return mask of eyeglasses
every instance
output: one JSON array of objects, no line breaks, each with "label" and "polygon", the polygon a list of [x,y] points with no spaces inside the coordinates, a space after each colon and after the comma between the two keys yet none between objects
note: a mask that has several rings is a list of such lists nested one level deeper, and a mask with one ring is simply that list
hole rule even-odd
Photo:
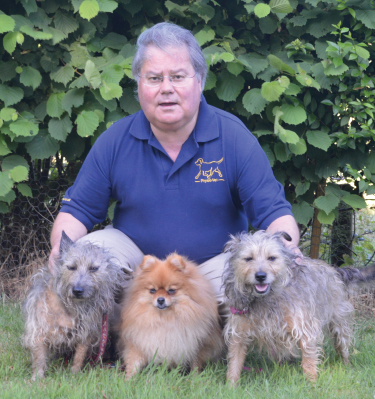
[{"label": "eyeglasses", "polygon": [[195,77],[195,73],[193,76],[189,76],[182,74],[177,74],[175,75],[168,76],[148,75],[140,75],[138,76],[145,79],[144,84],[148,86],[155,87],[156,87],[160,86],[164,79],[164,78],[168,78],[171,83],[174,87],[183,87],[189,84],[189,79]]}]

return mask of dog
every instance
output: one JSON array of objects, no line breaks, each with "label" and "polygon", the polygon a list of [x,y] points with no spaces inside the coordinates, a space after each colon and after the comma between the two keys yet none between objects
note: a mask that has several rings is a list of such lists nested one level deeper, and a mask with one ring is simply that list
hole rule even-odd
[{"label": "dog", "polygon": [[317,379],[317,368],[322,352],[323,330],[328,330],[333,337],[335,348],[345,364],[349,362],[349,348],[352,342],[352,317],[353,307],[349,300],[349,286],[373,280],[375,276],[375,266],[360,269],[350,268],[335,268],[320,260],[315,260],[305,257],[296,264],[296,255],[286,248],[282,239],[292,240],[285,232],[272,235],[264,231],[258,231],[254,233],[243,233],[231,238],[223,249],[230,254],[223,275],[223,284],[231,311],[224,333],[228,348],[228,365],[227,380],[234,385],[238,382],[248,348],[258,344],[260,349],[265,348],[269,356],[279,360],[302,356],[302,366],[304,374],[313,382]]},{"label": "dog", "polygon": [[145,256],[141,264],[137,269],[133,281],[122,305],[120,334],[121,356],[126,366],[126,379],[130,378],[139,372],[143,367],[152,362],[159,364],[166,362],[169,368],[180,365],[187,368],[200,370],[203,365],[209,360],[214,361],[220,358],[223,348],[222,328],[219,323],[219,318],[215,293],[209,281],[201,274],[197,265],[174,252],[164,260],[149,255]]},{"label": "dog", "polygon": [[110,327],[114,325],[115,319],[120,317],[120,308],[117,303],[117,317],[116,312],[115,296],[121,288],[125,275],[121,269],[112,262],[111,257],[105,250],[88,242],[84,243],[74,242],[63,231],[61,240],[59,257],[55,264],[55,275],[51,274],[47,266],[40,269],[33,278],[33,285],[28,293],[22,309],[25,322],[25,332],[23,338],[23,345],[31,351],[32,359],[32,379],[44,377],[49,356],[53,351],[62,354],[75,350],[71,371],[75,374],[81,370],[86,356],[98,348],[101,335],[103,314],[107,314],[110,321]]},{"label": "dog", "polygon": [[212,177],[214,173],[217,173],[219,177],[223,177],[218,165],[222,162],[224,158],[220,159],[219,161],[205,162],[204,162],[202,158],[199,158],[195,163],[199,168],[199,172],[196,177],[195,175],[195,180],[197,180],[201,175],[205,176],[208,180]]}]

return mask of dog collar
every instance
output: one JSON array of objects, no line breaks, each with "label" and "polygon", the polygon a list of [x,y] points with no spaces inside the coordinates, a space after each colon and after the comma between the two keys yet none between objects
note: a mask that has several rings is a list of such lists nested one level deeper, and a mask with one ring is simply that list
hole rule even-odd
[{"label": "dog collar", "polygon": [[245,314],[249,311],[247,310],[249,309],[245,308],[242,310],[237,309],[233,307],[230,307],[230,310],[232,314],[240,315]]}]

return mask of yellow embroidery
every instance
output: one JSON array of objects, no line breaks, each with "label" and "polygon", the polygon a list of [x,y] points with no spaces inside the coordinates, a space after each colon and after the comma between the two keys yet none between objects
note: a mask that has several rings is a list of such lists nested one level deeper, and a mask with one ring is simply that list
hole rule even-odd
[{"label": "yellow embroidery", "polygon": [[70,199],[64,198],[61,200],[69,202],[70,201],[72,200]]},{"label": "yellow embroidery", "polygon": [[[195,182],[200,182],[205,183],[209,182],[226,181],[223,179],[215,178],[218,177],[222,178],[223,176],[220,170],[218,165],[222,162],[224,158],[218,161],[204,162],[202,158],[199,158],[195,163],[199,168],[199,172],[195,178]],[[218,175],[213,178],[211,177],[216,173]]]}]

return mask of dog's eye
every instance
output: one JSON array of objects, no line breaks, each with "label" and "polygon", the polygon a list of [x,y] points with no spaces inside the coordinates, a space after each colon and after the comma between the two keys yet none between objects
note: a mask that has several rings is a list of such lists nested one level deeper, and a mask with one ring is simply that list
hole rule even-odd
[{"label": "dog's eye", "polygon": [[90,272],[95,272],[99,270],[99,267],[95,266],[91,266],[89,269]]},{"label": "dog's eye", "polygon": [[248,257],[244,259],[246,262],[252,261],[254,259],[252,257]]},{"label": "dog's eye", "polygon": [[156,289],[153,288],[148,291],[152,294],[155,294],[156,293]]},{"label": "dog's eye", "polygon": [[71,271],[77,270],[77,266],[67,266],[67,269]]},{"label": "dog's eye", "polygon": [[172,295],[176,293],[176,289],[170,289],[166,292],[170,295]]},{"label": "dog's eye", "polygon": [[268,260],[273,261],[277,260],[276,259],[276,257],[272,256],[271,255],[268,259]]}]

